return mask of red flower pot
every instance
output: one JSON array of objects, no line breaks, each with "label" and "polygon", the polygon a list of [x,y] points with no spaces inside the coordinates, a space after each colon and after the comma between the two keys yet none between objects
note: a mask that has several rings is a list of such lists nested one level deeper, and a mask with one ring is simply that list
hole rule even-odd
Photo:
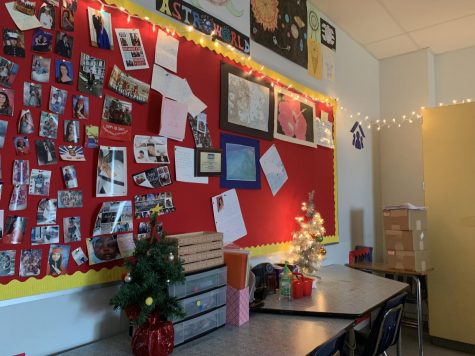
[{"label": "red flower pot", "polygon": [[173,352],[174,344],[174,330],[172,322],[168,321],[160,321],[158,313],[155,314],[150,316],[148,322],[136,329],[132,338],[131,347],[132,345],[132,351],[135,356],[165,356],[170,354]]}]

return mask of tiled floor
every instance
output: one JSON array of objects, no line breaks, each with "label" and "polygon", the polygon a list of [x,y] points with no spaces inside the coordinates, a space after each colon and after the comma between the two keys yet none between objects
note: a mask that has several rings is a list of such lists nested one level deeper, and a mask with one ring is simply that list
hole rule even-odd
[{"label": "tiled floor", "polygon": [[[121,334],[116,336],[66,352],[59,354],[66,356],[78,356],[82,355],[95,356],[106,356],[110,355],[119,356],[127,356],[131,355],[130,346],[130,338],[125,334]],[[414,356],[418,355],[417,333],[416,329],[403,327],[403,356]],[[427,356],[458,356],[467,355],[467,354],[435,346],[430,343],[428,335],[425,335],[424,342],[424,354]],[[223,350],[223,356],[235,355],[232,350]],[[396,356],[396,348],[392,347],[388,352],[389,356]],[[207,354],[206,356],[211,356]]]}]

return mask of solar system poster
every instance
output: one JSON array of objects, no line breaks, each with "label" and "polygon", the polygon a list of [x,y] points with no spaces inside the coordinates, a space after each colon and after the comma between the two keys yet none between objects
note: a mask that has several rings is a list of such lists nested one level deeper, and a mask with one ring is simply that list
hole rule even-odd
[{"label": "solar system poster", "polygon": [[258,43],[301,66],[307,69],[307,7],[306,0],[291,0],[287,1],[269,0],[251,0],[251,38]]}]

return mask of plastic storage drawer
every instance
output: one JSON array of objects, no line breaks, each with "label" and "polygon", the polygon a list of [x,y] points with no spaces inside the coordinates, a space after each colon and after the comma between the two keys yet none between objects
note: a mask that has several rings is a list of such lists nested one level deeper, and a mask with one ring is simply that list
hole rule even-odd
[{"label": "plastic storage drawer", "polygon": [[196,296],[190,297],[180,300],[181,305],[185,314],[184,318],[178,318],[172,319],[173,322],[177,322],[184,319],[187,319],[196,315],[210,310],[221,306],[226,304],[226,287],[220,287],[220,288]]},{"label": "plastic storage drawer", "polygon": [[220,308],[203,315],[190,320],[178,323],[174,325],[174,334],[175,332],[174,344],[175,346],[183,343],[202,334],[204,334],[225,324],[226,318],[226,305]]},{"label": "plastic storage drawer", "polygon": [[169,286],[169,294],[171,297],[182,298],[192,295],[200,293],[220,287],[226,285],[227,279],[227,270],[226,266],[186,276],[185,283],[175,284]]}]

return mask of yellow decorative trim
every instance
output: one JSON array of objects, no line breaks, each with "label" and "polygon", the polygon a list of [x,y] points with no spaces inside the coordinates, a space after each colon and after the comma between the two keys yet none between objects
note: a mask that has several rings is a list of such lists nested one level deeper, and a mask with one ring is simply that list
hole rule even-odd
[{"label": "yellow decorative trim", "polygon": [[13,280],[5,285],[0,285],[0,301],[46,293],[69,289],[77,288],[116,281],[121,280],[121,274],[125,271],[124,267],[117,266],[110,269],[104,268],[98,271],[94,270],[90,270],[85,273],[78,271],[71,275],[66,275],[55,277],[51,276],[47,276],[41,279],[31,277],[25,281]]},{"label": "yellow decorative trim", "polygon": [[[288,251],[291,242],[289,241],[284,242],[248,247],[243,249],[250,252],[250,257],[257,257],[280,252],[284,252]],[[337,235],[333,235],[331,236],[325,236],[323,243],[324,245],[331,244],[340,242]]]}]

